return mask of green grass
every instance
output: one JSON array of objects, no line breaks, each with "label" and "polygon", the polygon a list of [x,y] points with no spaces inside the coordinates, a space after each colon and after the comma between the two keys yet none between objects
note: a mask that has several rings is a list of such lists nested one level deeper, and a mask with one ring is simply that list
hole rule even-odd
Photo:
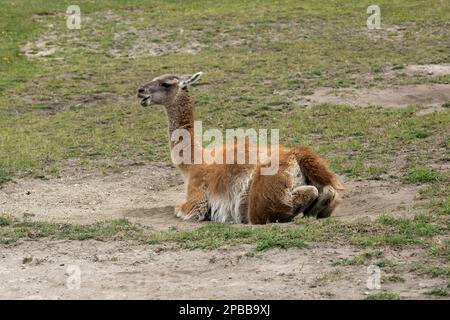
[{"label": "green grass", "polygon": [[424,293],[426,295],[441,297],[445,297],[449,295],[447,290],[444,288],[434,288],[429,290]]},{"label": "green grass", "polygon": [[394,65],[392,68],[392,70],[401,70],[405,68],[406,67],[402,64],[396,64],[398,65]]},{"label": "green grass", "polygon": [[[161,107],[141,108],[135,96],[136,89],[143,82],[163,73],[185,74],[203,70],[205,78],[191,90],[197,101],[196,116],[206,128],[232,128],[243,127],[280,129],[280,142],[288,146],[307,145],[327,159],[334,171],[351,179],[393,180],[397,182],[420,185],[420,201],[412,218],[397,218],[394,212],[387,212],[374,221],[359,219],[354,221],[298,219],[294,224],[261,226],[227,226],[209,223],[189,231],[172,230],[160,232],[122,220],[106,221],[91,225],[60,224],[13,219],[6,215],[0,215],[0,243],[14,243],[21,239],[118,240],[137,241],[151,245],[169,243],[187,249],[210,249],[243,244],[249,244],[257,251],[279,248],[307,248],[311,242],[331,242],[355,246],[364,251],[361,255],[332,262],[336,266],[356,266],[376,264],[390,272],[403,267],[383,257],[384,248],[422,248],[426,256],[405,266],[413,272],[426,276],[448,277],[449,244],[440,240],[448,236],[450,221],[450,175],[437,165],[450,160],[450,105],[447,100],[440,111],[420,115],[421,105],[388,109],[377,106],[362,108],[331,104],[314,105],[306,108],[297,103],[300,97],[312,93],[319,87],[359,89],[423,83],[449,83],[450,76],[418,76],[405,74],[405,66],[413,64],[449,64],[448,22],[450,18],[450,3],[446,1],[424,1],[381,0],[383,30],[369,34],[365,28],[367,4],[356,0],[332,2],[286,0],[282,6],[270,0],[214,1],[79,0],[82,13],[82,30],[66,30],[63,13],[70,1],[18,0],[5,2],[0,13],[0,185],[21,176],[43,179],[57,177],[68,161],[76,160],[79,165],[101,171],[120,171],[125,162],[170,161],[167,143],[167,118]],[[41,59],[27,59],[21,50],[22,45],[42,40],[57,47],[56,53]],[[399,298],[397,293],[376,293],[367,298]],[[160,55],[148,55],[158,46],[164,52]],[[401,282],[392,275],[387,281]],[[404,26],[405,30],[396,30],[395,26]]]},{"label": "green grass", "polygon": [[421,275],[427,275],[433,277],[442,277],[446,278],[450,277],[450,265],[447,260],[439,260],[432,256],[431,257],[417,261],[414,261],[410,266],[410,271],[414,272]]},{"label": "green grass", "polygon": [[0,170],[0,186],[3,183],[7,182],[11,180],[11,176],[2,170]]},{"label": "green grass", "polygon": [[352,239],[353,243],[369,246],[382,244],[389,245],[404,245],[422,243],[428,238],[438,234],[447,232],[447,227],[431,221],[434,217],[418,214],[414,219],[406,218],[398,218],[385,214],[379,217],[374,225],[370,224],[368,225],[378,231],[364,235],[359,234],[354,236]]},{"label": "green grass", "polygon": [[366,249],[361,255],[349,258],[340,259],[335,261],[333,261],[331,265],[336,266],[340,265],[345,266],[366,265],[368,265],[373,259],[378,258],[382,258],[385,252],[381,249],[371,248],[370,249]]},{"label": "green grass", "polygon": [[12,221],[11,217],[4,215],[0,215],[0,226],[9,226],[12,222]]},{"label": "green grass", "polygon": [[442,215],[446,216],[450,215],[450,185],[444,181],[444,183],[435,182],[431,185],[424,188],[419,192],[423,198],[428,200],[429,206],[432,212]]},{"label": "green grass", "polygon": [[365,257],[357,256],[359,257],[347,258],[336,261],[331,264],[334,266],[341,265],[345,266],[354,265],[364,265],[367,263],[367,259]]},{"label": "green grass", "polygon": [[431,182],[439,180],[440,176],[439,175],[435,170],[425,167],[419,166],[421,167],[416,167],[412,169],[411,170],[408,174],[405,180],[411,183],[424,183]]},{"label": "green grass", "polygon": [[[304,248],[310,242],[345,241],[362,247],[373,246],[396,246],[406,244],[416,244],[428,247],[433,236],[444,233],[446,229],[433,224],[425,225],[419,221],[384,216],[375,223],[365,220],[347,222],[336,220],[330,220],[298,219],[297,224],[286,227],[282,225],[272,224],[264,226],[233,226],[215,223],[206,223],[193,230],[186,231],[172,230],[161,232],[155,232],[148,228],[133,224],[124,219],[101,222],[90,225],[60,224],[45,222],[34,222],[26,219],[22,221],[3,215],[0,220],[0,243],[11,243],[24,238],[37,238],[53,237],[74,240],[84,240],[89,239],[102,240],[111,239],[138,240],[152,245],[164,243],[174,243],[190,249],[214,249],[225,246],[244,244],[250,244],[255,246],[255,250],[262,251],[272,248]],[[336,264],[349,265],[358,265],[366,262],[367,255],[360,258],[345,260]],[[381,267],[391,267],[396,265],[385,259],[378,259],[377,264]]]},{"label": "green grass", "polygon": [[172,230],[164,232],[155,232],[148,228],[131,223],[124,219],[101,222],[90,225],[63,224],[46,222],[38,222],[27,220],[21,221],[2,214],[0,218],[0,243],[13,243],[21,239],[53,238],[75,240],[86,240],[90,239],[99,240],[131,240],[138,241],[152,245],[164,243],[173,243],[188,249],[213,249],[229,245],[246,244],[255,244],[255,251],[262,251],[276,247],[285,249],[293,247],[302,248],[306,246],[299,230],[291,229],[284,229],[274,226],[263,228],[237,228],[221,224],[209,223],[191,231],[182,231]]},{"label": "green grass", "polygon": [[208,224],[193,231],[175,231],[159,233],[149,235],[147,242],[151,244],[156,244],[166,242],[180,243],[182,247],[192,249],[213,249],[228,245],[247,244],[255,244],[255,251],[262,251],[276,247],[284,249],[292,247],[302,248],[306,246],[300,232],[294,229],[285,229],[274,226],[259,228],[244,227],[240,228],[232,227],[221,224]]},{"label": "green grass", "polygon": [[383,258],[374,261],[375,258],[383,256],[383,252],[378,250],[375,254],[373,249],[370,251],[368,251],[361,255],[355,257],[342,259],[332,262],[331,266],[352,266],[367,265],[372,264],[370,265],[375,265],[381,268],[385,271],[394,269],[397,265],[397,263],[393,261]]},{"label": "green grass", "polygon": [[445,258],[446,260],[450,262],[450,240],[444,240],[446,241],[441,241],[437,243],[435,243],[431,248],[430,246],[429,252],[432,256]]},{"label": "green grass", "polygon": [[[378,3],[383,9],[383,24],[407,26],[407,32],[380,30],[381,42],[371,38],[363,27],[367,18],[366,5],[355,0],[341,2],[338,10],[328,1],[286,1],[282,6],[266,0],[256,5],[253,1],[152,1],[78,1],[84,20],[81,30],[67,30],[62,16],[69,2],[27,1],[5,2],[0,18],[0,29],[3,33],[0,50],[0,184],[18,175],[54,176],[68,159],[78,158],[84,166],[96,167],[108,158],[118,167],[124,158],[138,161],[169,160],[166,132],[166,115],[158,108],[141,109],[135,96],[137,86],[158,74],[170,72],[184,74],[201,70],[205,72],[203,81],[210,84],[192,89],[198,101],[197,118],[203,120],[205,128],[215,127],[233,128],[241,126],[260,128],[281,128],[281,143],[288,145],[303,144],[311,146],[328,159],[337,172],[348,176],[380,179],[396,167],[395,156],[403,150],[417,150],[411,160],[423,154],[435,159],[440,156],[439,148],[430,148],[435,142],[433,138],[448,135],[449,111],[417,116],[417,106],[404,109],[385,109],[374,107],[362,110],[335,105],[321,105],[310,109],[300,108],[293,100],[320,87],[367,87],[406,83],[449,82],[449,77],[420,77],[400,75],[374,80],[366,74],[382,75],[387,70],[400,69],[407,64],[448,63],[446,34],[449,3],[436,1],[382,1]],[[26,43],[46,36],[50,23],[52,36],[47,42],[57,46],[57,52],[44,59],[28,60],[19,48]],[[151,50],[142,48],[135,57],[127,56],[135,45],[137,49],[145,43],[153,43],[163,46],[165,54],[158,56],[144,55]],[[173,47],[188,48],[191,42],[200,43],[200,48],[193,54],[185,51],[177,52]],[[142,35],[153,41],[138,40]]]},{"label": "green grass", "polygon": [[391,274],[389,275],[382,275],[381,280],[382,283],[390,282],[395,283],[401,283],[405,282],[405,280],[402,276],[395,274]]},{"label": "green grass", "polygon": [[398,293],[392,292],[379,292],[377,293],[372,293],[368,295],[365,299],[366,300],[400,300],[400,296]]},{"label": "green grass", "polygon": [[27,220],[21,221],[13,219],[7,216],[0,216],[0,243],[12,243],[24,238],[35,239],[50,237],[60,238],[72,240],[82,240],[93,239],[97,240],[116,239],[138,239],[143,231],[139,226],[134,225],[123,219],[103,222],[90,225],[59,224],[47,222],[34,222]]},{"label": "green grass", "polygon": [[430,132],[424,131],[422,131],[418,130],[420,131],[415,131],[415,133],[414,133],[416,138],[420,138],[421,139],[426,138],[432,135]]},{"label": "green grass", "polygon": [[386,269],[392,268],[396,266],[398,264],[390,260],[386,259],[381,259],[377,261],[373,264],[381,268]]}]

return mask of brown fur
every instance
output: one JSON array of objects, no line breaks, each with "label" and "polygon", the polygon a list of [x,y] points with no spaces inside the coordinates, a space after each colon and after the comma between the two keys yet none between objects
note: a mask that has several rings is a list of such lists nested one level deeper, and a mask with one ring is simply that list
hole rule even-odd
[{"label": "brown fur", "polygon": [[311,181],[313,185],[320,186],[330,185],[337,190],[345,190],[344,186],[330,170],[327,165],[324,159],[321,158],[313,152],[313,151],[306,147],[297,147],[292,149],[293,154],[295,154],[297,160],[302,170],[305,174]]},{"label": "brown fur", "polygon": [[[187,197],[186,201],[176,206],[176,215],[181,218],[202,220],[207,219],[209,214],[214,219],[214,214],[218,213],[217,219],[223,219],[227,217],[236,222],[263,224],[267,222],[284,222],[289,221],[301,212],[321,218],[329,216],[341,200],[336,191],[344,188],[340,181],[330,170],[323,159],[306,147],[287,148],[279,147],[279,171],[274,175],[261,175],[261,169],[267,163],[249,164],[237,164],[235,156],[235,164],[189,164],[183,163],[178,166],[184,176],[187,186]],[[182,80],[177,76],[165,75],[155,79],[141,88],[138,96],[144,99],[142,104],[147,105],[147,96],[154,103],[164,105],[168,115],[169,138],[174,130],[182,128],[189,130],[191,134],[192,160],[195,143],[193,131],[194,121],[194,102],[189,93],[186,86],[180,84]],[[224,214],[223,211],[228,207],[238,213],[238,216]],[[247,159],[250,147],[246,142]],[[171,150],[177,142],[170,142]],[[300,181],[304,175],[306,183]],[[239,204],[237,208],[232,205]],[[214,211],[214,205],[218,208]]]}]

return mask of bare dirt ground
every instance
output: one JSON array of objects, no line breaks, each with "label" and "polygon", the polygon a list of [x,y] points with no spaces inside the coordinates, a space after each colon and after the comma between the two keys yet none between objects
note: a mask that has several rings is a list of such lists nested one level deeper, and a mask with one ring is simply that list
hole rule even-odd
[{"label": "bare dirt ground", "polygon": [[[19,218],[26,217],[37,220],[86,224],[109,219],[122,218],[161,230],[166,230],[172,227],[189,228],[197,224],[182,222],[173,215],[174,205],[184,199],[184,187],[182,179],[175,168],[169,165],[159,164],[131,168],[124,172],[105,175],[89,172],[67,173],[58,178],[48,180],[20,179],[5,184],[0,190],[0,204],[3,211]],[[334,215],[338,218],[351,218],[368,217],[375,218],[381,213],[394,213],[407,215],[412,212],[418,201],[418,187],[391,181],[353,180],[343,179],[348,189],[343,195],[344,201]]]},{"label": "bare dirt ground", "polygon": [[123,218],[159,229],[166,229],[172,226],[185,226],[172,215],[174,204],[182,200],[184,190],[182,178],[174,168],[168,165],[157,164],[143,167],[134,167],[124,172],[107,175],[91,172],[78,171],[70,169],[59,178],[49,180],[19,179],[5,185],[0,191],[0,203],[3,210],[17,217],[29,217],[40,220],[87,224],[108,219]]},{"label": "bare dirt ground", "polygon": [[[251,250],[248,246],[231,247],[208,251],[197,250],[191,251],[168,246],[152,246],[123,241],[102,242],[94,241],[41,240],[37,241],[24,241],[11,245],[2,245],[0,256],[0,298],[48,299],[109,298],[237,298],[260,299],[268,298],[285,299],[329,299],[336,298],[361,299],[367,295],[366,281],[368,276],[366,266],[332,266],[333,261],[360,255],[359,249],[350,246],[313,244],[307,249],[272,250],[251,257],[245,254]],[[3,211],[21,218],[26,216],[36,220],[81,223],[89,223],[114,218],[124,218],[162,231],[173,227],[183,229],[196,227],[200,223],[182,222],[173,216],[173,204],[183,199],[184,192],[181,178],[173,167],[165,164],[155,164],[131,168],[124,172],[105,175],[84,171],[69,169],[58,178],[48,180],[20,179],[5,184],[0,190],[0,204]],[[349,191],[344,194],[344,202],[336,214],[336,219],[351,219],[363,216],[374,218],[382,212],[396,211],[408,216],[416,203],[417,191],[416,187],[380,181],[347,181]],[[427,289],[439,283],[436,279],[417,279],[414,274],[406,273],[405,282],[383,284],[382,290],[393,290],[405,298],[418,298]],[[67,271],[68,265],[76,265],[81,269],[82,282],[80,290],[69,290],[65,284],[70,275]],[[384,254],[400,265],[405,264],[410,256],[420,254],[416,249],[403,249],[398,252],[391,249]]]},{"label": "bare dirt ground", "polygon": [[408,74],[419,75],[429,75],[427,76],[434,75],[436,76],[441,75],[446,75],[450,74],[450,65],[448,64],[430,64],[426,65],[407,65],[404,71]]},{"label": "bare dirt ground", "polygon": [[[3,249],[0,255],[0,297],[10,299],[22,298],[29,299],[145,299],[196,299],[233,298],[256,299],[360,299],[367,295],[366,283],[368,276],[366,266],[342,266],[334,267],[330,264],[337,259],[352,257],[355,253],[354,249],[343,246],[313,246],[308,249],[273,250],[254,256],[247,256],[248,247],[235,247],[212,251],[189,251],[150,246],[126,242],[66,241],[24,241],[17,245]],[[404,298],[417,298],[427,289],[439,284],[439,279],[420,279],[409,273],[401,283],[382,283],[383,290],[395,290]],[[80,290],[66,288],[66,282],[70,275],[69,266],[77,265],[81,272]],[[393,251],[389,252],[388,257],[401,264],[408,260],[409,256],[415,254],[413,249],[399,252]]]},{"label": "bare dirt ground", "polygon": [[[0,298],[54,299],[101,298],[237,298],[260,299],[267,298],[290,299],[361,299],[367,295],[366,281],[368,277],[366,266],[333,266],[332,261],[361,255],[359,248],[333,244],[311,244],[308,249],[271,250],[257,255],[245,255],[251,250],[246,246],[231,247],[208,251],[197,250],[191,251],[168,246],[151,246],[128,241],[115,241],[111,242],[48,240],[20,241],[12,245],[0,245]],[[184,198],[183,181],[174,167],[163,162],[139,166],[130,166],[124,172],[108,174],[83,170],[75,163],[63,171],[60,177],[48,180],[16,179],[0,187],[0,211],[19,218],[84,224],[116,218],[124,218],[158,230],[195,228],[199,223],[180,221],[173,216],[173,205]],[[335,214],[334,219],[376,218],[381,213],[394,213],[400,215],[412,215],[419,202],[419,187],[403,184],[395,180],[355,180],[343,179],[349,190],[343,194],[344,201]],[[417,85],[379,91],[361,91],[350,100],[323,92],[314,96],[321,98],[310,102],[338,102],[354,104],[381,104],[388,107],[427,101],[436,107],[442,101],[450,99],[448,85]],[[382,290],[398,292],[402,298],[426,298],[422,292],[439,284],[441,280],[419,276],[407,271],[402,274],[404,281],[382,283]],[[409,258],[422,255],[423,251],[413,247],[397,249],[384,249],[386,257],[405,268]],[[78,265],[83,276],[80,290],[69,290],[66,286],[68,265]]]},{"label": "bare dirt ground", "polygon": [[419,104],[430,107],[430,111],[443,109],[442,104],[450,100],[450,84],[420,84],[418,85],[411,85],[395,86],[383,89],[345,89],[335,90],[328,88],[319,88],[311,95],[300,97],[299,102],[305,105],[309,105],[321,103],[331,103],[365,107],[373,105],[376,106],[382,106],[388,108],[394,108],[405,107],[409,105]]}]

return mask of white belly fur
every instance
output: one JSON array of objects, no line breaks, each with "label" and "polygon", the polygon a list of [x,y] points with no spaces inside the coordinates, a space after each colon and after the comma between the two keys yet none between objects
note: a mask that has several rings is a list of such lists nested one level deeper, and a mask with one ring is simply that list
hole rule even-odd
[{"label": "white belly fur", "polygon": [[[247,214],[246,210],[247,206],[241,206],[248,202],[248,195],[252,179],[253,173],[249,172],[244,172],[235,178],[228,192],[215,197],[209,196],[209,204],[211,212],[211,221],[225,223],[242,223],[243,220],[248,220],[243,216]],[[293,177],[293,183],[292,188],[294,188],[302,185],[306,185],[306,180],[297,162],[293,161],[286,171]]]},{"label": "white belly fur", "polygon": [[209,204],[211,212],[211,221],[225,223],[241,223],[243,220],[243,215],[247,214],[246,210],[242,209],[247,207],[242,205],[247,202],[248,194],[252,178],[252,173],[245,172],[235,178],[227,192],[217,196],[209,196]]}]

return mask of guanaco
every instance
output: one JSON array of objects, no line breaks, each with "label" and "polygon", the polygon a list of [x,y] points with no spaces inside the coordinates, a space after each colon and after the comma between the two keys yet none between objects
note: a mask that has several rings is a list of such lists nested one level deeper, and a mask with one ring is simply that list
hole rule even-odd
[{"label": "guanaco", "polygon": [[[186,190],[186,201],[175,205],[175,215],[181,219],[210,220],[218,222],[262,224],[269,222],[288,222],[301,213],[319,218],[329,217],[342,200],[336,190],[343,190],[344,186],[328,167],[325,161],[307,147],[299,147],[287,148],[280,146],[278,150],[278,171],[271,175],[262,175],[262,170],[267,164],[267,160],[260,160],[255,164],[221,163],[195,163],[191,161],[176,163],[184,178]],[[162,75],[141,86],[137,91],[142,106],[161,105],[165,108],[168,116],[169,142],[171,152],[183,139],[173,141],[172,136],[176,130],[187,130],[190,137],[189,145],[193,154],[198,144],[194,139],[194,100],[189,91],[189,87],[201,77],[203,73],[199,72],[191,76],[183,77],[172,75]]]}]

